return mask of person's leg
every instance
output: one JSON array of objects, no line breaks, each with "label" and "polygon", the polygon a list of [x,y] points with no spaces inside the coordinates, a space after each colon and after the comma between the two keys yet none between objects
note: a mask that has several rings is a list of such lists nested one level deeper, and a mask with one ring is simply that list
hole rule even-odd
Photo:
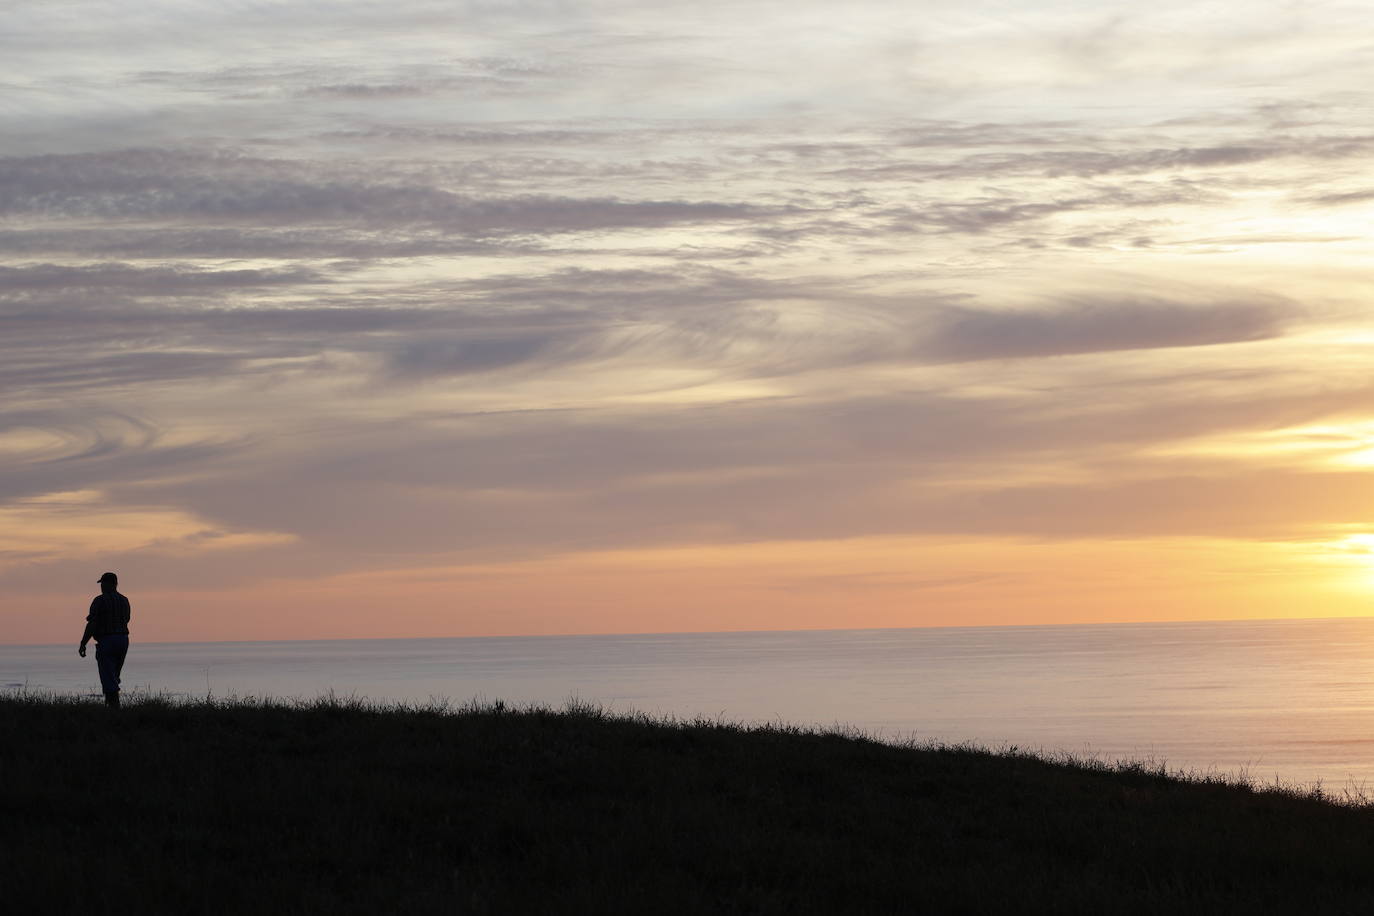
[{"label": "person's leg", "polygon": [[119,707],[120,673],[128,650],[128,636],[107,636],[97,641],[96,658],[102,688],[108,706]]},{"label": "person's leg", "polygon": [[120,677],[129,647],[129,636],[121,635],[113,638],[114,642],[112,646],[111,660],[114,685],[114,689],[116,693],[120,690]]},{"label": "person's leg", "polygon": [[113,697],[117,688],[117,677],[112,670],[112,646],[107,645],[106,640],[101,639],[97,641],[95,656],[102,689],[106,699],[107,705],[113,705]]}]

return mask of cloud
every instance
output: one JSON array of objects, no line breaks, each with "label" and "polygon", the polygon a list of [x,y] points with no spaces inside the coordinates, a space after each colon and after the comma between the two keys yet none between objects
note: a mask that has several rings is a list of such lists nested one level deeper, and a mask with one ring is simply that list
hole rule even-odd
[{"label": "cloud", "polygon": [[[1369,503],[1358,473],[1331,475],[1290,467],[1238,469],[1226,460],[1141,459],[1142,450],[1199,436],[1361,414],[1370,402],[1370,388],[1217,397],[1214,380],[1197,378],[1133,398],[1107,397],[1098,385],[1044,393],[973,397],[920,392],[827,400],[769,399],[710,407],[438,413],[354,422],[315,442],[274,443],[269,438],[245,445],[234,461],[184,466],[182,474],[139,478],[136,487],[110,487],[113,499],[178,506],[224,530],[277,531],[300,538],[292,551],[254,560],[254,568],[288,574],[294,564],[315,571],[455,555],[471,558],[683,543],[810,539],[888,534],[1042,536],[1046,537],[1216,535],[1242,537],[1291,537],[1327,520],[1355,520]],[[1263,497],[1267,486],[1284,499]]]},{"label": "cloud", "polygon": [[363,129],[354,129],[328,132],[324,139],[346,141],[390,141],[408,144],[438,144],[479,147],[498,146],[535,146],[543,148],[552,145],[622,142],[630,137],[644,133],[640,131],[553,128],[518,125],[491,127],[477,125],[433,128],[396,125],[378,125]]},{"label": "cloud", "polygon": [[191,439],[173,434],[137,414],[111,406],[62,406],[0,410],[0,444],[5,454],[5,473],[0,476],[0,505],[45,494],[94,490],[185,475],[242,452],[248,443],[244,435],[216,435]]},{"label": "cloud", "polygon": [[90,556],[152,552],[169,558],[203,552],[279,546],[292,542],[290,537],[267,532],[232,532],[212,527],[175,509],[155,506],[106,506],[99,492],[79,491],[71,493],[56,493],[0,505],[0,568],[16,560],[30,567],[79,555]]},{"label": "cloud", "polygon": [[537,62],[498,57],[478,58],[380,57],[366,61],[342,62],[331,56],[316,56],[306,53],[286,63],[273,59],[224,68],[144,70],[125,76],[135,87],[214,96],[220,100],[247,101],[270,104],[280,100],[395,101],[442,95],[482,96],[495,95],[510,99],[538,90],[549,91],[551,80],[570,76],[547,59]]},{"label": "cloud", "polygon": [[378,84],[352,83],[314,86],[297,93],[304,97],[340,97],[354,99],[386,99],[421,96],[433,91],[432,88],[411,84]]},{"label": "cloud", "polygon": [[427,338],[407,341],[386,357],[386,368],[394,375],[402,378],[458,375],[506,368],[527,364],[549,350],[561,336],[535,333],[520,334],[474,335],[462,338],[441,339]]},{"label": "cloud", "polygon": [[430,226],[468,235],[541,234],[621,228],[653,228],[677,224],[760,218],[769,209],[749,204],[678,200],[627,200],[610,197],[578,198],[528,194],[513,197],[479,198],[428,185],[399,174],[384,182],[373,171],[347,171],[227,153],[206,154],[163,150],[127,150],[116,153],[57,155],[0,159],[0,213],[50,218],[147,220],[181,218],[206,222],[278,224],[330,222]]},{"label": "cloud", "polygon": [[1079,138],[1085,126],[1081,121],[1060,121],[1008,123],[988,122],[970,124],[956,121],[926,119],[892,128],[886,132],[887,141],[896,148],[969,148],[1010,146],[1033,147],[1073,141]]},{"label": "cloud", "polygon": [[1049,310],[1018,309],[997,311],[969,308],[950,308],[940,313],[920,347],[921,355],[951,361],[1041,357],[1125,350],[1197,346],[1264,340],[1278,336],[1295,315],[1291,304],[1273,300],[1192,305],[1144,297],[1136,299],[1100,300],[1070,302]]},{"label": "cloud", "polygon": [[1301,203],[1329,206],[1340,206],[1366,203],[1374,199],[1374,189],[1362,189],[1353,191],[1337,192],[1315,195],[1308,195],[1300,198]]},{"label": "cloud", "polygon": [[[1010,152],[976,152],[954,160],[894,159],[890,154],[885,162],[835,168],[831,174],[869,180],[908,180],[915,177],[940,180],[1033,176],[1052,178],[1094,178],[1116,175],[1143,175],[1160,172],[1182,175],[1197,171],[1205,172],[1284,159],[1317,163],[1366,156],[1374,146],[1374,136],[1315,136],[1277,139],[1257,137],[1248,142],[1217,146],[1107,149],[1056,148]],[[997,147],[1015,144],[1016,131],[1007,129],[1005,139],[999,139],[994,129],[986,128],[977,145]],[[1090,144],[1089,137],[1068,135],[1044,139],[1057,145],[1076,142]],[[927,148],[899,138],[891,149],[895,151],[906,147]],[[929,144],[935,148],[957,145],[945,142]]]},{"label": "cloud", "polygon": [[1301,471],[1290,469],[1245,470],[1214,468],[1210,474],[1163,475],[1142,480],[1112,481],[1096,485],[1011,487],[970,495],[931,499],[924,510],[941,519],[940,532],[946,534],[990,534],[1064,538],[1208,536],[1278,540],[1320,536],[1344,526],[1363,526],[1374,509],[1374,498],[1362,484],[1363,474]]},{"label": "cloud", "polygon": [[467,255],[503,256],[538,253],[544,246],[525,237],[470,238],[452,235],[441,227],[393,226],[378,229],[344,225],[309,227],[247,226],[210,227],[200,226],[141,226],[113,221],[107,226],[66,225],[54,226],[50,221],[37,228],[0,230],[0,248],[18,254],[41,257],[65,254],[87,257],[234,259],[270,258],[329,259],[345,258],[362,260]]},{"label": "cloud", "polygon": [[25,293],[79,290],[117,291],[122,294],[166,296],[225,289],[250,289],[320,282],[324,277],[317,271],[303,266],[273,269],[200,270],[185,266],[145,267],[115,262],[85,265],[33,264],[20,267],[0,267],[0,296]]},{"label": "cloud", "polygon": [[[411,283],[402,302],[388,291],[349,286],[359,266],[218,271],[102,265],[73,267],[42,265],[0,273],[0,289],[8,283],[19,290],[1,301],[0,380],[17,392],[68,391],[165,382],[191,377],[240,381],[286,368],[334,384],[409,385],[500,371],[512,382],[559,373],[566,384],[579,384],[597,372],[662,367],[710,373],[718,379],[783,378],[843,367],[920,366],[1249,342],[1275,338],[1303,315],[1296,305],[1271,294],[1240,303],[1205,293],[1163,297],[1074,294],[1028,304],[984,305],[969,297],[882,295],[856,291],[853,282],[808,275],[764,278],[743,270],[682,264],[672,268],[591,270],[579,268]],[[343,364],[328,355],[355,357]],[[108,280],[108,290],[89,286]]]},{"label": "cloud", "polygon": [[205,380],[241,373],[249,359],[262,358],[258,354],[240,353],[211,353],[169,350],[110,355],[92,354],[88,348],[83,352],[77,350],[43,359],[11,359],[0,371],[0,382],[14,399],[41,393],[50,395],[60,392],[85,394],[96,396],[134,385],[192,379]]}]

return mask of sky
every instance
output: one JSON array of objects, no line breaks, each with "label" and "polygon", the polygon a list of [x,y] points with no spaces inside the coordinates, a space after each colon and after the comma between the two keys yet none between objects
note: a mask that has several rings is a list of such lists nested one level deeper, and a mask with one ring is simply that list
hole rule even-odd
[{"label": "sky", "polygon": [[1369,268],[1374,59],[1366,2],[936,2],[648,0],[374,2],[9,0],[0,48],[0,642],[75,642],[99,573],[114,569],[134,606],[134,639],[164,641],[1035,624],[1367,614],[1374,598],[1374,281]]}]

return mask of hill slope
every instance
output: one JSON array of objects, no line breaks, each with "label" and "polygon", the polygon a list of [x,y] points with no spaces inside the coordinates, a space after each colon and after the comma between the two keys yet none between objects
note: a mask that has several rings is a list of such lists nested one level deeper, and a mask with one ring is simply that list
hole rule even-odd
[{"label": "hill slope", "polygon": [[975,750],[902,748],[851,737],[794,730],[609,717],[595,710],[386,710],[330,700],[290,707],[249,702],[182,704],[146,700],[113,712],[91,702],[15,696],[0,700],[0,880],[10,912],[535,913],[1367,913],[1374,894],[1374,810],[1228,784],[1181,781],[1137,769],[1113,770]]}]

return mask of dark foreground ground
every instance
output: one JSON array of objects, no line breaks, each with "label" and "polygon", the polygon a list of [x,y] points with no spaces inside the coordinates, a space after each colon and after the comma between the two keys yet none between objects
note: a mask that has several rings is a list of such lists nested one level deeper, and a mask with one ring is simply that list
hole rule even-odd
[{"label": "dark foreground ground", "polygon": [[598,913],[1092,913],[1374,913],[1374,810],[1305,795],[1167,778],[1143,769],[1054,763],[1015,753],[894,747],[858,738],[703,722],[668,724],[606,716],[597,711],[389,710],[330,700],[288,707],[250,703],[135,703],[113,712],[92,701],[0,698],[0,909],[10,913]]}]

